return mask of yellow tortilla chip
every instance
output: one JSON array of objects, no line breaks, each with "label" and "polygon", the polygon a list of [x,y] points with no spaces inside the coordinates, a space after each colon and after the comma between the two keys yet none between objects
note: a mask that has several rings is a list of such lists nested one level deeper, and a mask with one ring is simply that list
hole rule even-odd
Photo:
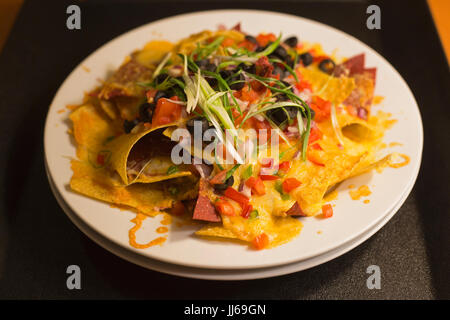
[{"label": "yellow tortilla chip", "polygon": [[300,72],[302,76],[306,81],[310,82],[316,95],[320,96],[320,97],[333,103],[338,104],[342,103],[350,94],[353,90],[355,86],[355,82],[353,78],[341,77],[337,78],[329,75],[321,71],[317,68],[313,66],[306,68],[300,68]]},{"label": "yellow tortilla chip", "polygon": [[[92,104],[86,104],[76,109],[70,116],[73,123],[73,131],[74,137],[77,143],[77,157],[81,160],[88,162],[95,168],[103,167],[112,169],[111,176],[115,170],[122,179],[123,184],[127,185],[136,182],[149,183],[185,176],[191,175],[191,172],[187,170],[179,170],[170,174],[166,174],[169,167],[173,165],[169,157],[149,159],[149,162],[145,168],[150,173],[155,172],[160,174],[155,174],[147,175],[143,174],[137,175],[137,179],[129,180],[127,172],[127,162],[129,154],[133,146],[144,136],[160,128],[149,129],[145,131],[135,134],[126,134],[116,135],[122,130],[117,127],[117,123],[104,116],[98,108]],[[100,156],[101,163],[98,162]]]},{"label": "yellow tortilla chip", "polygon": [[127,187],[115,185],[105,168],[100,168],[96,169],[86,162],[73,160],[71,163],[73,172],[74,173],[69,184],[73,190],[92,198],[115,204],[128,206],[134,208],[138,211],[147,215],[153,216],[157,214],[162,210],[171,207],[174,200],[160,185],[154,184],[135,184]]},{"label": "yellow tortilla chip", "polygon": [[196,235],[203,236],[208,236],[224,238],[233,239],[238,239],[238,238],[232,231],[227,229],[222,226],[219,226],[215,224],[211,224],[206,226],[195,232]]},{"label": "yellow tortilla chip", "polygon": [[82,160],[88,160],[95,157],[101,151],[105,149],[105,144],[108,140],[116,135],[117,129],[112,122],[100,113],[94,105],[90,104],[86,104],[81,106],[72,112],[69,116],[73,123],[73,135],[77,144],[77,157]]},{"label": "yellow tortilla chip", "polygon": [[[319,166],[310,162],[296,161],[289,172],[288,177],[294,177],[303,183],[291,193],[292,197],[297,200],[304,213],[310,216],[314,215],[320,212],[324,196],[328,189],[333,185],[348,178],[354,166],[360,162],[365,154],[355,155],[344,154],[337,152],[327,152],[326,157],[322,158],[324,166]],[[315,155],[314,150],[308,150],[310,157]]]},{"label": "yellow tortilla chip", "polygon": [[392,159],[393,155],[394,154],[390,154],[376,161],[368,163],[362,161],[360,165],[355,167],[352,172],[349,178],[363,174],[379,167],[382,167],[388,165]]},{"label": "yellow tortilla chip", "polygon": [[172,42],[159,40],[149,41],[144,47],[143,50],[137,52],[135,56],[136,59],[139,63],[148,67],[153,67],[159,63],[164,57],[167,53],[173,51],[174,45]]},{"label": "yellow tortilla chip", "polygon": [[113,120],[117,119],[117,112],[116,105],[111,101],[101,99],[100,101],[100,105],[103,111]]},{"label": "yellow tortilla chip", "polygon": [[[190,36],[179,41],[172,52],[176,53],[189,54],[197,47],[197,43],[202,42],[210,38],[214,38],[219,36],[223,36],[239,42],[243,41],[245,37],[242,33],[234,30],[230,30],[214,31],[206,30]],[[219,49],[218,54],[223,54]]]},{"label": "yellow tortilla chip", "polygon": [[[108,148],[111,152],[111,166],[119,175],[125,185],[140,182],[145,183],[149,183],[185,176],[191,175],[191,172],[187,170],[179,170],[170,174],[166,174],[167,171],[173,164],[169,156],[167,157],[151,157],[141,170],[141,172],[137,172],[134,179],[130,179],[128,169],[128,162],[130,153],[135,145],[145,136],[163,127],[156,127],[137,133],[124,134],[120,136],[108,143]],[[147,175],[143,173],[144,169],[147,172],[156,172],[155,174]]]}]

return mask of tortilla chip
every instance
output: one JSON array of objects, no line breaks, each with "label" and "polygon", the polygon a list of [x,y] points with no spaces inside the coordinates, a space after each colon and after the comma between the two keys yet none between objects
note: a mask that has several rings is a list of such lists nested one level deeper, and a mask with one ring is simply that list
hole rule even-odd
[{"label": "tortilla chip", "polygon": [[103,111],[108,115],[111,120],[113,120],[117,119],[117,109],[115,104],[111,101],[100,99],[100,105]]},{"label": "tortilla chip", "polygon": [[164,174],[159,173],[153,175],[137,174],[135,178],[131,180],[129,177],[127,166],[130,153],[135,145],[143,138],[150,133],[162,128],[166,126],[162,126],[142,131],[144,132],[125,134],[120,136],[110,142],[107,146],[111,153],[111,166],[119,175],[122,179],[123,183],[127,185],[140,182],[145,183],[149,183],[185,176],[191,175],[191,172],[187,170],[178,171],[171,174],[166,174],[168,168],[173,165],[170,157],[156,157],[150,158],[148,163],[144,167],[143,169],[151,171],[153,165],[158,173],[163,170]]},{"label": "tortilla chip", "polygon": [[[169,175],[166,174],[169,167],[173,165],[170,157],[162,159],[150,159],[149,164],[146,168],[148,172],[152,172],[152,166],[159,174],[146,175],[142,174],[130,182],[127,173],[127,162],[129,154],[133,146],[143,137],[153,131],[162,127],[151,129],[135,134],[120,134],[122,129],[117,127],[116,123],[112,121],[102,114],[101,110],[92,104],[86,104],[76,109],[70,116],[73,123],[73,131],[74,137],[77,143],[77,156],[80,160],[85,161],[90,164],[93,168],[99,168],[103,167],[112,169],[109,175],[112,176],[115,170],[122,179],[122,183],[126,185],[139,182],[146,183],[151,183],[179,177],[191,175],[191,172],[187,170],[179,170]],[[102,158],[102,162],[97,161],[100,156]],[[121,182],[116,181],[116,185]]]},{"label": "tortilla chip", "polygon": [[336,104],[339,104],[346,100],[355,87],[355,82],[353,78],[341,77],[337,78],[329,75],[321,71],[317,68],[312,66],[307,68],[300,68],[300,72],[302,76],[306,81],[310,82],[312,86],[315,93],[322,98]]},{"label": "tortilla chip", "polygon": [[72,112],[69,116],[73,123],[73,134],[77,144],[77,157],[82,160],[96,159],[95,158],[99,152],[105,149],[105,142],[116,135],[118,130],[117,129],[112,122],[101,114],[94,105],[90,104],[81,106]]},{"label": "tortilla chip", "polygon": [[155,40],[147,43],[142,50],[136,53],[135,58],[139,63],[148,67],[151,68],[158,64],[164,57],[167,53],[173,51],[174,45],[172,42],[160,40]]},{"label": "tortilla chip", "polygon": [[141,97],[117,97],[113,99],[110,100],[115,102],[115,104],[119,112],[121,119],[125,119],[130,121],[136,119],[139,115],[139,109],[140,105],[146,101],[145,98]]},{"label": "tortilla chip", "polygon": [[224,238],[233,239],[238,239],[238,238],[232,231],[227,229],[222,226],[218,226],[217,224],[211,224],[206,226],[195,232],[196,235],[203,236],[208,236]]},{"label": "tortilla chip", "polygon": [[96,169],[86,162],[73,160],[71,166],[74,173],[69,184],[73,190],[95,199],[119,205],[125,205],[134,208],[138,211],[147,215],[154,216],[162,210],[172,206],[174,199],[160,185],[154,184],[134,184],[130,186],[116,186],[105,168],[100,168]]},{"label": "tortilla chip", "polygon": [[[242,33],[234,30],[224,30],[214,31],[206,30],[190,36],[179,41],[175,47],[173,52],[178,53],[186,54],[190,54],[196,47],[196,43],[206,41],[207,39],[214,38],[219,36],[223,36],[227,38],[233,39],[234,41],[239,42],[243,41],[245,37]],[[218,52],[220,54],[224,54],[222,53]]]},{"label": "tortilla chip", "polygon": [[349,177],[349,178],[363,174],[377,168],[387,166],[390,162],[392,160],[393,154],[389,154],[378,160],[374,161],[369,161],[369,163],[362,161],[360,165],[355,167]]},{"label": "tortilla chip", "polygon": [[[291,193],[292,197],[298,202],[302,210],[306,215],[311,216],[317,214],[320,210],[323,203],[324,196],[328,189],[333,185],[348,178],[353,169],[363,158],[365,154],[351,155],[332,150],[326,153],[326,157],[321,160],[326,164],[322,167],[309,162],[297,161],[292,167],[287,176],[294,177],[303,183]],[[315,152],[319,153],[320,151],[309,149],[309,156],[315,156]]]}]

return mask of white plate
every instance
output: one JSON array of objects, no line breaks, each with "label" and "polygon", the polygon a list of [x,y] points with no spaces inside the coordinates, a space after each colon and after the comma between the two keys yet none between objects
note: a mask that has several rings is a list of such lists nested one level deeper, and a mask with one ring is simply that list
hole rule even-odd
[{"label": "white plate", "polygon": [[[50,175],[62,198],[84,223],[107,239],[129,250],[146,257],[170,263],[199,268],[230,269],[263,268],[301,261],[333,250],[359,237],[375,226],[386,217],[409,191],[408,186],[417,176],[420,167],[423,139],[422,125],[419,111],[413,95],[405,82],[394,68],[376,52],[358,40],[334,28],[306,19],[284,14],[251,10],[219,10],[181,15],[157,21],[135,29],[107,43],[84,60],[67,78],[58,91],[50,107],[47,118],[44,139],[45,153]],[[160,38],[174,41],[207,28],[215,28],[220,22],[231,26],[241,21],[243,29],[253,35],[261,31],[282,32],[284,36],[297,35],[301,39],[312,42],[320,42],[328,53],[338,48],[341,56],[351,56],[362,52],[366,53],[366,66],[377,67],[377,83],[376,94],[386,96],[381,109],[391,113],[399,121],[386,135],[385,142],[399,142],[404,144],[394,150],[409,155],[412,161],[406,166],[399,169],[388,168],[381,174],[368,174],[349,180],[339,188],[345,189],[349,183],[357,185],[368,184],[372,192],[370,204],[364,204],[360,201],[352,201],[346,192],[342,192],[336,202],[333,219],[303,218],[304,227],[299,237],[289,243],[270,250],[255,251],[241,245],[203,240],[192,236],[192,228],[172,230],[165,245],[141,250],[131,248],[128,243],[128,231],[132,226],[133,213],[112,209],[109,205],[72,192],[68,186],[72,174],[68,157],[75,157],[75,149],[67,132],[67,113],[59,113],[66,105],[80,103],[83,92],[87,91],[98,85],[98,80],[120,65],[126,55],[153,39]],[[144,229],[139,232],[143,242],[155,236],[154,231],[159,224],[159,218],[145,220]],[[324,234],[318,235],[319,229]]]},{"label": "white plate", "polygon": [[[48,176],[51,188],[58,202],[73,223],[90,238],[99,245],[114,254],[128,261],[145,268],[160,272],[189,278],[226,281],[237,280],[247,280],[274,277],[305,270],[327,262],[346,253],[360,244],[369,238],[388,222],[405,201],[414,184],[415,180],[411,182],[408,190],[399,202],[390,213],[383,218],[380,222],[363,234],[347,243],[337,248],[325,253],[306,260],[278,266],[272,267],[249,269],[212,269],[188,267],[175,264],[170,264],[158,261],[135,253],[115,244],[102,236],[84,223],[65,203],[56,189],[49,174]],[[46,170],[48,175],[47,165]]]}]

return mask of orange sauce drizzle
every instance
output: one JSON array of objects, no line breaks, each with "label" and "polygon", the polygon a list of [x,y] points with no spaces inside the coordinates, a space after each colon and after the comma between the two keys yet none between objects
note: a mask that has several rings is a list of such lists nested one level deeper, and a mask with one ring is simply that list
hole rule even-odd
[{"label": "orange sauce drizzle", "polygon": [[391,142],[390,144],[389,142],[389,147],[401,146],[404,144],[397,142]]},{"label": "orange sauce drizzle", "polygon": [[163,218],[160,223],[163,225],[170,225],[172,222],[172,218],[169,214],[165,213],[164,214]]},{"label": "orange sauce drizzle", "polygon": [[389,166],[393,168],[397,168],[405,166],[410,162],[410,157],[404,154],[396,154],[399,156],[402,158],[403,158],[403,160],[402,162],[394,163],[390,161],[389,164]]},{"label": "orange sauce drizzle", "polygon": [[162,227],[159,227],[155,230],[159,233],[164,233],[168,232],[168,228],[166,227],[160,226]]},{"label": "orange sauce drizzle", "polygon": [[142,221],[146,219],[146,215],[138,213],[135,218],[130,221],[136,224],[129,231],[129,242],[131,246],[137,249],[144,249],[153,246],[158,245],[162,245],[166,240],[167,239],[163,237],[159,237],[145,244],[141,244],[137,243],[136,238],[136,232],[140,229],[142,225]]},{"label": "orange sauce drizzle", "polygon": [[376,105],[381,103],[384,99],[384,97],[382,96],[375,96],[373,100],[373,104]]},{"label": "orange sauce drizzle", "polygon": [[78,108],[80,106],[78,105],[67,105],[66,108],[71,111],[72,111]]},{"label": "orange sauce drizzle", "polygon": [[361,197],[370,195],[372,193],[367,185],[362,185],[362,186],[357,189],[358,190],[353,190],[349,191],[349,193],[352,199],[355,200],[359,200]]}]

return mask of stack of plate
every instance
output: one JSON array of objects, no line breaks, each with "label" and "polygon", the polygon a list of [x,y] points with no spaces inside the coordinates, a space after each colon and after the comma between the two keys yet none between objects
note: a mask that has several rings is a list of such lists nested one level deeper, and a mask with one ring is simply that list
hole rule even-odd
[{"label": "stack of plate", "polygon": [[[171,274],[194,278],[230,280],[265,278],[300,271],[334,259],[358,245],[378,231],[399,209],[412,189],[419,170],[423,143],[423,130],[419,111],[413,95],[405,82],[393,67],[375,51],[351,36],[325,25],[306,19],[278,13],[249,10],[221,10],[187,14],[165,19],[139,27],[107,43],[84,60],[68,77],[57,92],[48,113],[44,138],[47,174],[53,191],[58,202],[72,221],[88,236],[104,248],[129,261],[147,268]],[[108,71],[117,67],[130,52],[156,37],[174,41],[205,29],[213,29],[220,23],[225,23],[229,27],[242,21],[242,28],[252,35],[262,31],[278,33],[282,32],[284,36],[296,35],[302,40],[321,43],[325,51],[330,52],[337,48],[340,56],[350,56],[365,52],[367,67],[377,67],[376,94],[386,97],[381,105],[373,107],[391,113],[398,122],[386,133],[385,142],[397,142],[396,146],[388,148],[389,152],[399,152],[410,156],[410,164],[398,169],[387,168],[381,173],[367,173],[344,182],[338,188],[339,197],[335,201],[334,215],[332,219],[302,218],[304,227],[300,235],[290,243],[268,250],[256,251],[239,244],[220,241],[206,241],[192,235],[197,227],[172,225],[165,245],[140,250],[132,248],[128,243],[128,230],[134,225],[129,221],[134,217],[133,213],[112,208],[107,204],[73,193],[68,186],[71,177],[70,158],[75,158],[75,147],[68,132],[67,113],[58,112],[67,105],[79,103],[82,94],[98,85],[97,79],[105,77]],[[369,204],[349,199],[348,189],[350,184],[357,186],[367,184],[372,192]],[[160,217],[146,219],[138,237],[144,242],[155,237]]]}]

